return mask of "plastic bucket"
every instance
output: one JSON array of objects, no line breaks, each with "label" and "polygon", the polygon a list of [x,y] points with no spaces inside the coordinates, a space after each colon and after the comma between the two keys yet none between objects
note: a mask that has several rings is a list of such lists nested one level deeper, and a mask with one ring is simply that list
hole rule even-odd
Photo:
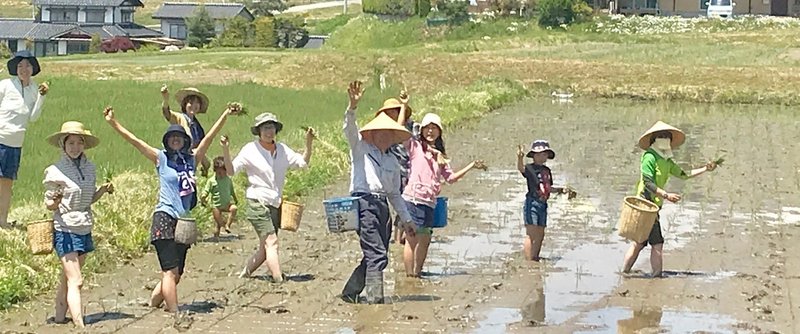
[{"label": "plastic bucket", "polygon": [[448,198],[441,196],[437,197],[436,204],[434,211],[434,217],[433,228],[444,228],[447,224],[447,214]]}]

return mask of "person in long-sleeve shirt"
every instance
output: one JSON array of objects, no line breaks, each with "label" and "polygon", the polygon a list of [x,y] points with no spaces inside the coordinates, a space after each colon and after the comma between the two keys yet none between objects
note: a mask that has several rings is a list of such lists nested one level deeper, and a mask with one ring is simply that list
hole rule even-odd
[{"label": "person in long-sleeve shirt", "polygon": [[[698,176],[708,171],[713,171],[716,167],[716,162],[709,162],[705,166],[694,169],[688,173],[682,169],[674,162],[672,150],[683,144],[686,137],[683,131],[660,121],[658,121],[639,138],[639,147],[646,151],[642,154],[640,169],[640,179],[637,185],[637,195],[654,203],[661,209],[664,199],[674,203],[681,201],[681,195],[674,193],[670,193],[663,189],[671,175],[685,180]],[[664,240],[658,216],[648,238],[642,243],[633,242],[624,259],[623,272],[628,273],[636,261],[641,250],[649,244],[652,248],[650,260],[653,278],[662,276],[663,258],[663,246]]]},{"label": "person in long-sleeve shirt", "polygon": [[401,143],[410,138],[411,133],[384,113],[379,114],[360,130],[356,123],[356,109],[363,92],[362,84],[357,81],[350,84],[348,91],[350,103],[345,114],[344,133],[351,150],[351,177],[350,192],[352,196],[359,198],[359,225],[358,230],[363,257],[360,263],[353,272],[343,290],[341,296],[344,301],[354,303],[358,301],[358,295],[366,288],[367,302],[373,304],[383,302],[383,270],[388,266],[388,249],[391,236],[391,226],[389,222],[389,202],[402,220],[397,227],[403,228],[408,235],[414,235],[415,229],[400,190],[401,166],[389,149],[394,144]]},{"label": "person in long-sleeve shirt", "polygon": [[14,57],[7,62],[7,70],[13,77],[0,81],[0,228],[7,228],[11,226],[7,221],[11,203],[13,182],[17,177],[17,173],[19,169],[23,143],[28,123],[39,118],[46,95],[49,89],[47,84],[38,85],[33,79],[41,70],[38,61],[30,51],[24,50],[16,53]]}]

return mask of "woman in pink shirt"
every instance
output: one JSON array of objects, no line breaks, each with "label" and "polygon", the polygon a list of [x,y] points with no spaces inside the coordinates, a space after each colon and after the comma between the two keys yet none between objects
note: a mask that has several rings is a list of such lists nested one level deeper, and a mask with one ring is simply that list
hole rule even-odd
[{"label": "woman in pink shirt", "polygon": [[419,277],[428,252],[428,248],[431,240],[434,212],[436,204],[436,197],[440,194],[442,179],[453,184],[474,168],[486,170],[486,166],[482,160],[475,160],[458,172],[453,172],[449,164],[445,151],[444,142],[441,136],[443,130],[440,116],[430,113],[425,115],[420,124],[421,129],[418,135],[408,140],[405,145],[408,152],[411,165],[409,179],[402,196],[406,202],[408,210],[417,228],[415,237],[406,235],[406,240],[404,252],[404,263],[407,276],[412,277]]}]

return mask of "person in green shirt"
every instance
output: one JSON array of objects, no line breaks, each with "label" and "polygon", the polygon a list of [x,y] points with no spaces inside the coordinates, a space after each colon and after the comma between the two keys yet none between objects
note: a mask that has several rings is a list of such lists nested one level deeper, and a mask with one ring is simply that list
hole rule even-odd
[{"label": "person in green shirt", "polygon": [[[216,177],[208,179],[201,195],[201,200],[203,205],[207,207],[209,199],[211,201],[213,217],[216,223],[216,230],[214,234],[215,238],[219,237],[220,231],[224,226],[226,233],[231,233],[230,229],[236,217],[237,209],[236,203],[238,203],[234,190],[232,180],[228,175],[225,167],[223,157],[219,156],[213,159],[213,166]],[[227,223],[223,218],[223,213],[229,213]]]},{"label": "person in green shirt", "polygon": [[[680,194],[667,192],[664,188],[669,178],[673,176],[683,179],[689,179],[700,175],[708,171],[713,171],[717,166],[715,162],[709,162],[705,166],[691,170],[688,174],[674,162],[672,150],[677,148],[685,142],[686,137],[683,131],[661,121],[658,121],[639,138],[639,147],[645,151],[641,157],[640,174],[640,179],[637,184],[637,195],[654,203],[661,209],[664,199],[676,203],[682,199]],[[623,273],[629,273],[641,250],[648,244],[652,247],[650,257],[653,277],[661,277],[663,262],[663,246],[664,242],[658,216],[648,239],[641,243],[634,242],[626,254],[624,260]]]}]

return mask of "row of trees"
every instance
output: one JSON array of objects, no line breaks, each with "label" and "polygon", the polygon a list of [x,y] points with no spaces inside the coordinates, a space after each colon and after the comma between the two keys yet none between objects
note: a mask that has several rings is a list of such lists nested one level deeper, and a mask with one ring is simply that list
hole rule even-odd
[{"label": "row of trees", "polygon": [[193,47],[269,47],[296,48],[305,46],[308,40],[308,31],[304,29],[305,24],[301,18],[286,18],[273,16],[271,11],[279,11],[287,9],[285,3],[279,0],[269,0],[265,1],[251,2],[246,5],[257,18],[252,22],[240,17],[236,17],[225,22],[225,29],[218,37],[215,30],[215,22],[204,7],[200,6],[194,16],[186,20],[188,33],[187,44]]},{"label": "row of trees", "polygon": [[[555,27],[565,24],[582,22],[590,18],[593,12],[591,8],[585,0],[489,0],[489,9],[501,16],[520,16],[528,19],[537,18],[539,25]],[[397,17],[405,17],[416,16],[434,18],[445,18],[452,24],[458,24],[465,21],[468,17],[469,0],[362,0],[363,11],[367,13]]]}]

